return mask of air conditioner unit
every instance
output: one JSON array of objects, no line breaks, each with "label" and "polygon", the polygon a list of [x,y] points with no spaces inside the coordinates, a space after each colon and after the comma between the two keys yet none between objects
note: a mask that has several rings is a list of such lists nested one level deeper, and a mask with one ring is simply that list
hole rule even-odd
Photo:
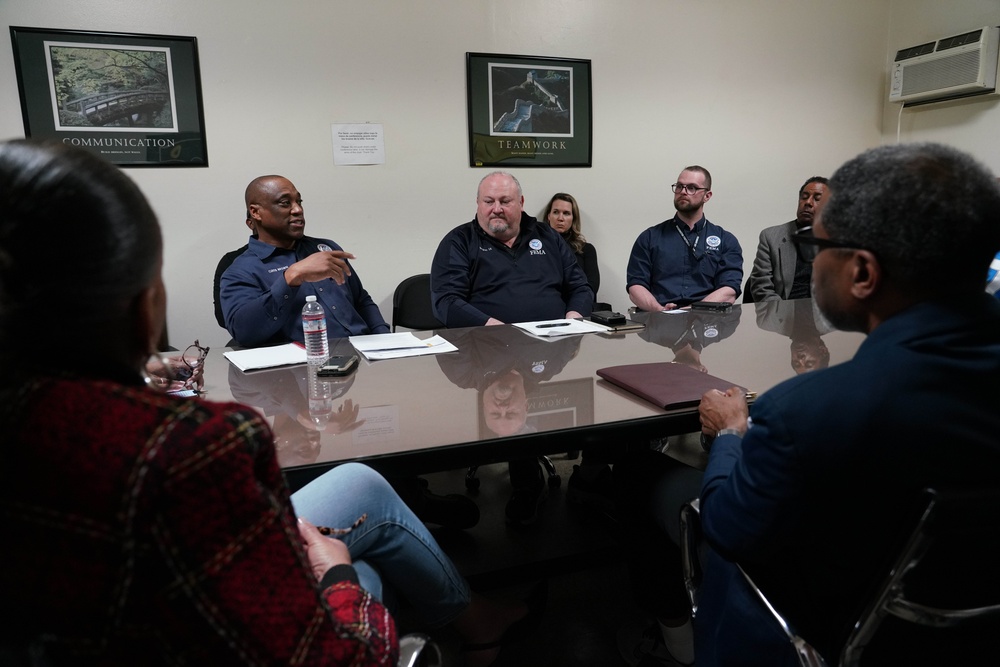
[{"label": "air conditioner unit", "polygon": [[921,103],[991,93],[996,90],[998,59],[998,44],[1000,40],[1000,27],[987,26],[974,31],[903,49],[897,52],[892,69],[889,101],[901,103]]}]

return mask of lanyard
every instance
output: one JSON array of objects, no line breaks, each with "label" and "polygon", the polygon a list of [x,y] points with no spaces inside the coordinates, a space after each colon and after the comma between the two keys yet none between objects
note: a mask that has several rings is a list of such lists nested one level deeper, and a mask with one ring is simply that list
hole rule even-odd
[{"label": "lanyard", "polygon": [[[702,255],[697,252],[696,248],[698,241],[696,238],[694,246],[682,230],[675,220],[675,230],[689,249],[695,260],[701,260]],[[704,233],[707,226],[703,227],[702,237],[704,237]]]}]

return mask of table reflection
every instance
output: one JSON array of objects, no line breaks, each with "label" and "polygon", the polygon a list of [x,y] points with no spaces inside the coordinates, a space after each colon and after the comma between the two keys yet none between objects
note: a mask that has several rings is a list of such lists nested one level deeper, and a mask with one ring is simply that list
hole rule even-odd
[{"label": "table reflection", "polygon": [[321,431],[336,434],[349,432],[362,426],[365,420],[358,420],[360,406],[347,399],[335,408],[336,400],[344,397],[354,383],[354,374],[343,378],[318,378],[315,366],[301,366],[249,373],[242,372],[234,366],[229,366],[229,384],[234,399],[262,410],[265,415],[273,418],[272,425],[279,464],[284,467],[317,462],[321,447]]},{"label": "table reflection", "polygon": [[[597,370],[608,366],[676,360],[760,393],[793,376],[798,370],[833,365],[852,357],[864,335],[833,330],[815,315],[810,301],[738,305],[729,313],[639,314],[647,330],[618,335],[592,334],[547,340],[531,336],[512,326],[482,327],[438,331],[458,347],[458,352],[375,362],[363,361],[353,376],[310,386],[307,366],[243,374],[231,367],[216,348],[206,358],[205,386],[212,400],[227,400],[227,394],[260,410],[274,421],[283,468],[298,484],[307,481],[330,465],[349,460],[364,460],[379,466],[395,465],[421,472],[473,465],[484,460],[507,460],[523,453],[548,454],[610,443],[644,442],[697,429],[697,413],[690,410],[665,411],[596,377]],[[338,342],[332,354],[354,353],[347,339]]]},{"label": "table reflection", "polygon": [[671,349],[675,355],[673,361],[690,366],[702,372],[709,372],[701,358],[702,352],[706,347],[730,337],[737,330],[742,313],[741,307],[735,307],[730,312],[720,313],[708,311],[689,311],[682,313],[658,313],[638,312],[633,316],[634,320],[645,324],[646,328],[638,332],[638,336],[645,340]]},{"label": "table reflection", "polygon": [[828,367],[830,363],[830,353],[822,337],[835,329],[827,320],[811,298],[798,300],[774,300],[755,304],[757,323],[760,328],[786,336],[791,339],[790,350],[790,361],[792,369],[798,374]]},{"label": "table reflection", "polygon": [[552,381],[580,351],[581,336],[543,339],[525,333],[511,326],[495,326],[476,329],[445,330],[438,333],[457,346],[462,353],[455,355],[439,355],[436,360],[445,376],[458,387],[476,389],[478,396],[479,429],[481,438],[501,437],[593,423],[593,378],[587,378],[561,383]]}]

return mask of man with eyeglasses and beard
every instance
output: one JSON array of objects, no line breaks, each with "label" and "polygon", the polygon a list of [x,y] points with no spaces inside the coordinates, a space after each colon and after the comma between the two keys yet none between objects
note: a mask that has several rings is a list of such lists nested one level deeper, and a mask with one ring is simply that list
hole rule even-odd
[{"label": "man with eyeglasses and beard", "polygon": [[627,267],[627,291],[632,302],[642,311],[662,311],[683,307],[697,301],[734,302],[741,290],[743,271],[742,249],[735,236],[707,220],[704,215],[704,206],[712,196],[710,173],[703,167],[695,165],[685,168],[671,188],[674,193],[675,216],[642,232],[634,243]]}]

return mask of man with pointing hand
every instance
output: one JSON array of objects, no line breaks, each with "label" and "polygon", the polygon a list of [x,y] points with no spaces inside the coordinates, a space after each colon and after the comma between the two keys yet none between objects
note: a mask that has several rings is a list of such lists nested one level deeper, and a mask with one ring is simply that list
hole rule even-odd
[{"label": "man with pointing hand", "polygon": [[389,327],[349,263],[355,257],[332,241],[306,236],[301,194],[289,180],[280,176],[270,175],[255,178],[246,188],[247,224],[254,234],[247,248],[222,275],[220,283],[220,299],[227,329],[240,346],[251,347],[303,340],[301,311],[307,295],[315,295],[326,312],[328,337],[333,338],[389,332]]}]

